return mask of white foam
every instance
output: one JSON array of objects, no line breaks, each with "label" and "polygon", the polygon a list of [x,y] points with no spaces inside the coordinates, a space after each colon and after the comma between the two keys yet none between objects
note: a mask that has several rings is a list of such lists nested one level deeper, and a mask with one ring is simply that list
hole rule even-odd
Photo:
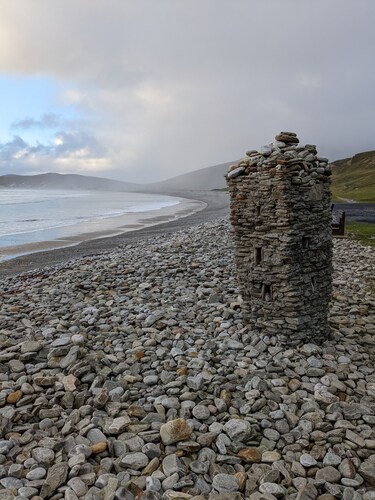
[{"label": "white foam", "polygon": [[50,231],[49,237],[55,239],[69,234],[69,227],[91,223],[128,214],[152,211],[179,204],[179,199],[166,196],[137,193],[84,191],[0,189],[0,247],[45,240],[45,231]]}]

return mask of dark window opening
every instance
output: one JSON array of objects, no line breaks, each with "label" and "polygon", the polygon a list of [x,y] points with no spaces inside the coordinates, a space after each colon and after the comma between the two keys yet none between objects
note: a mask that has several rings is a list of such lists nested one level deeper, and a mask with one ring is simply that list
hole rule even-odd
[{"label": "dark window opening", "polygon": [[256,216],[260,216],[261,212],[261,207],[260,205],[256,205],[255,209],[256,211]]},{"label": "dark window opening", "polygon": [[262,299],[267,302],[271,302],[272,300],[272,292],[271,285],[268,285],[264,284],[262,288]]},{"label": "dark window opening", "polygon": [[255,250],[255,264],[260,264],[262,260],[262,248],[260,247],[256,247]]},{"label": "dark window opening", "polygon": [[312,292],[315,292],[316,290],[316,279],[317,278],[313,277],[311,279],[311,284]]},{"label": "dark window opening", "polygon": [[304,249],[308,249],[310,246],[311,241],[311,237],[307,236],[304,236],[302,239],[302,248]]}]

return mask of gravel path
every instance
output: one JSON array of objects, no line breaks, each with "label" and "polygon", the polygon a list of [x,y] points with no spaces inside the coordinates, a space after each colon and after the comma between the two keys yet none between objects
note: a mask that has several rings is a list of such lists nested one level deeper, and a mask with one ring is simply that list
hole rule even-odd
[{"label": "gravel path", "polygon": [[232,260],[233,252],[228,221],[223,219],[144,240],[131,242],[116,250],[4,279],[0,296],[0,499],[88,499],[96,500],[173,499],[215,500],[237,499],[375,499],[375,305],[374,288],[375,262],[373,250],[347,240],[336,240],[334,249],[335,277],[331,313],[332,339],[321,347],[311,344],[291,350],[276,346],[274,337],[253,337],[242,322],[241,307]]}]

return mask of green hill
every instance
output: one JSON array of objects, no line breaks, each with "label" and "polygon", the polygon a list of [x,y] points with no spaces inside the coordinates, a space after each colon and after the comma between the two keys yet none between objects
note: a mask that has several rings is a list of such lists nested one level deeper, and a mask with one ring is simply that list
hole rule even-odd
[{"label": "green hill", "polygon": [[369,151],[354,155],[352,158],[348,158],[336,161],[332,163],[332,191],[334,199],[338,200],[354,200],[360,202],[375,202],[375,151]]}]

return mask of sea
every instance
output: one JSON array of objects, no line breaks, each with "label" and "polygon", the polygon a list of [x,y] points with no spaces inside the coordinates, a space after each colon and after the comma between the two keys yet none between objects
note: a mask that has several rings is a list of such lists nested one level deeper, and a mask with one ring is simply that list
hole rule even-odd
[{"label": "sea", "polygon": [[106,227],[106,222],[121,217],[121,223],[126,225],[126,215],[148,212],[155,212],[166,207],[171,207],[180,203],[180,198],[161,195],[121,192],[81,191],[61,190],[6,189],[0,189],[0,248],[29,244],[49,240],[57,240],[97,229]]},{"label": "sea", "polygon": [[352,220],[369,223],[375,224],[375,203],[336,203],[334,206],[334,210],[343,210],[346,214],[346,220]]}]

